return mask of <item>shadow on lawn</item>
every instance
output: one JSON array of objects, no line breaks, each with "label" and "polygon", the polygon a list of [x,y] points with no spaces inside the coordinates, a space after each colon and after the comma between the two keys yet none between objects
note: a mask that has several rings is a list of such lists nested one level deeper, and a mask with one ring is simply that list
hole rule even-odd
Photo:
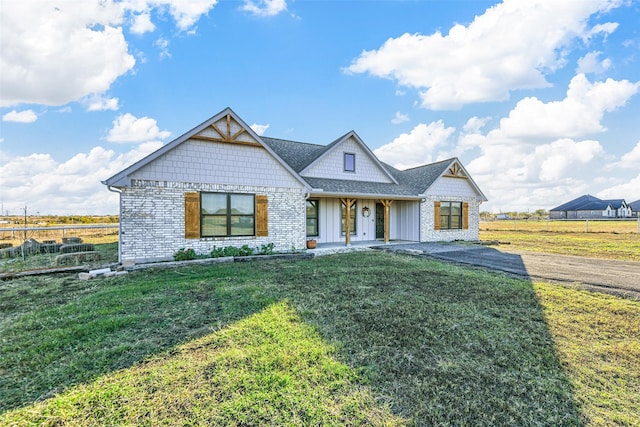
[{"label": "shadow on lawn", "polygon": [[[304,321],[314,326],[325,341],[338,347],[339,358],[358,371],[359,377],[397,415],[419,425],[581,425],[580,415],[573,401],[571,387],[564,374],[530,280],[516,280],[505,275],[461,267],[426,259],[375,252],[329,256],[298,262],[267,262],[188,268],[172,271],[137,273],[122,281],[107,281],[91,290],[79,290],[60,295],[66,285],[58,284],[58,302],[43,297],[37,316],[2,327],[9,338],[1,355],[0,411],[22,406],[76,384],[88,382],[108,372],[132,366],[143,359],[257,313],[277,301],[287,300]],[[85,308],[70,316],[68,312],[79,304]],[[67,286],[78,286],[73,280]]]},{"label": "shadow on lawn", "polygon": [[316,260],[315,268],[303,275],[285,273],[278,276],[280,291],[289,298],[305,319],[318,327],[324,338],[339,345],[348,364],[361,370],[376,391],[387,400],[395,414],[412,420],[419,425],[581,425],[580,413],[574,402],[571,386],[558,359],[543,313],[530,280],[517,280],[502,274],[466,268],[420,258],[401,256],[387,257],[372,253],[370,262],[358,262],[357,255],[346,255],[356,262],[336,268],[337,257]]}]

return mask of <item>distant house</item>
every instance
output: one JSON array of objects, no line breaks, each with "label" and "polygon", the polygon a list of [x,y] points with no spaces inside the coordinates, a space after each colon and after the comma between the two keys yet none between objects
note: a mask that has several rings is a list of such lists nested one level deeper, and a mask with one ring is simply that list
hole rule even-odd
[{"label": "distant house", "polygon": [[318,245],[367,241],[432,241],[477,240],[479,235],[479,206],[486,198],[458,159],[454,158],[401,171],[381,162],[353,130],[325,146],[265,137],[257,134],[233,111],[227,108],[153,153],[102,182],[120,195],[120,261],[139,262],[168,259],[181,248],[192,248],[199,253],[208,253],[214,247],[273,244],[276,250],[284,251],[305,246],[308,240],[315,240]]},{"label": "distant house", "polygon": [[635,217],[640,217],[640,200],[637,200],[637,201],[629,203],[628,205],[632,212],[632,216]]},{"label": "distant house", "polygon": [[502,214],[497,214],[496,217],[497,220],[508,220],[510,219],[510,215],[508,214],[504,214],[500,213]]},{"label": "distant house", "polygon": [[624,199],[617,199],[603,200],[591,195],[584,195],[577,198],[550,210],[550,219],[595,219],[618,218],[628,218],[632,216],[632,208],[628,205]]}]

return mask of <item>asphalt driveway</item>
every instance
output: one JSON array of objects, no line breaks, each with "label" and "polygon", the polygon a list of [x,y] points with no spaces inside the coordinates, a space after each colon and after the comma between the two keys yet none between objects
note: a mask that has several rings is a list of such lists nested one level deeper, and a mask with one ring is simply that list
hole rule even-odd
[{"label": "asphalt driveway", "polygon": [[581,286],[588,289],[640,298],[640,262],[621,261],[531,252],[511,251],[502,247],[498,249],[491,247],[462,243],[425,243],[421,244],[397,245],[381,247],[387,250],[398,251],[404,251],[412,254],[429,256],[446,261],[476,266],[534,279],[573,284]]}]

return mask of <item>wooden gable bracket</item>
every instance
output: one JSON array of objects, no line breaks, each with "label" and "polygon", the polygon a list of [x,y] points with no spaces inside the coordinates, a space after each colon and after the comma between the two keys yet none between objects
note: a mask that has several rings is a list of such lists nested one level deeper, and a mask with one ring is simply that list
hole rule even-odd
[{"label": "wooden gable bracket", "polygon": [[265,148],[260,143],[253,141],[246,141],[238,140],[238,137],[244,133],[246,133],[246,129],[241,127],[238,131],[231,135],[231,124],[232,118],[230,114],[227,114],[225,118],[226,120],[226,131],[221,130],[214,122],[209,127],[215,131],[220,137],[213,137],[200,135],[196,135],[191,138],[195,139],[207,141],[229,143],[241,145],[247,145],[256,147]]},{"label": "wooden gable bracket", "polygon": [[444,175],[445,177],[460,178],[467,179],[467,177],[462,168],[456,161],[447,171]]}]

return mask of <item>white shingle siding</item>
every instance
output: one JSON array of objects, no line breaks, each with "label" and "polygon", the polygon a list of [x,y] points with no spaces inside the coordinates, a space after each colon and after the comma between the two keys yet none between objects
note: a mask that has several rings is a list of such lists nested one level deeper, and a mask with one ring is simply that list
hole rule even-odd
[{"label": "white shingle siding", "polygon": [[477,198],[477,194],[472,186],[466,179],[446,177],[441,177],[431,185],[425,194],[429,195],[432,194],[436,194],[442,196],[453,196],[464,197]]},{"label": "white shingle siding", "polygon": [[[352,137],[335,147],[310,167],[301,172],[302,176],[317,178],[324,178],[348,180],[389,183],[393,182],[387,175],[371,158],[369,153],[365,151],[359,143]],[[344,171],[344,153],[355,153],[355,172],[348,172]]]},{"label": "white shingle siding", "polygon": [[271,186],[285,188],[302,188],[302,184],[291,174],[268,152],[263,148],[230,143],[221,143],[195,140],[191,139],[186,141],[157,159],[132,174],[131,179],[154,181],[217,183],[258,186],[267,184]]},{"label": "white shingle siding", "polygon": [[[198,253],[209,253],[213,247],[238,246],[246,245],[255,248],[263,244],[274,243],[276,250],[283,251],[289,250],[293,247],[300,250],[305,244],[305,199],[302,189],[241,185],[231,185],[134,180],[130,188],[123,188],[121,195],[121,261],[134,260],[138,263],[171,259],[174,253],[181,248],[192,248]],[[258,194],[268,195],[269,225],[269,235],[265,237],[227,237],[192,239],[185,239],[184,220],[184,192],[224,192]]]}]

